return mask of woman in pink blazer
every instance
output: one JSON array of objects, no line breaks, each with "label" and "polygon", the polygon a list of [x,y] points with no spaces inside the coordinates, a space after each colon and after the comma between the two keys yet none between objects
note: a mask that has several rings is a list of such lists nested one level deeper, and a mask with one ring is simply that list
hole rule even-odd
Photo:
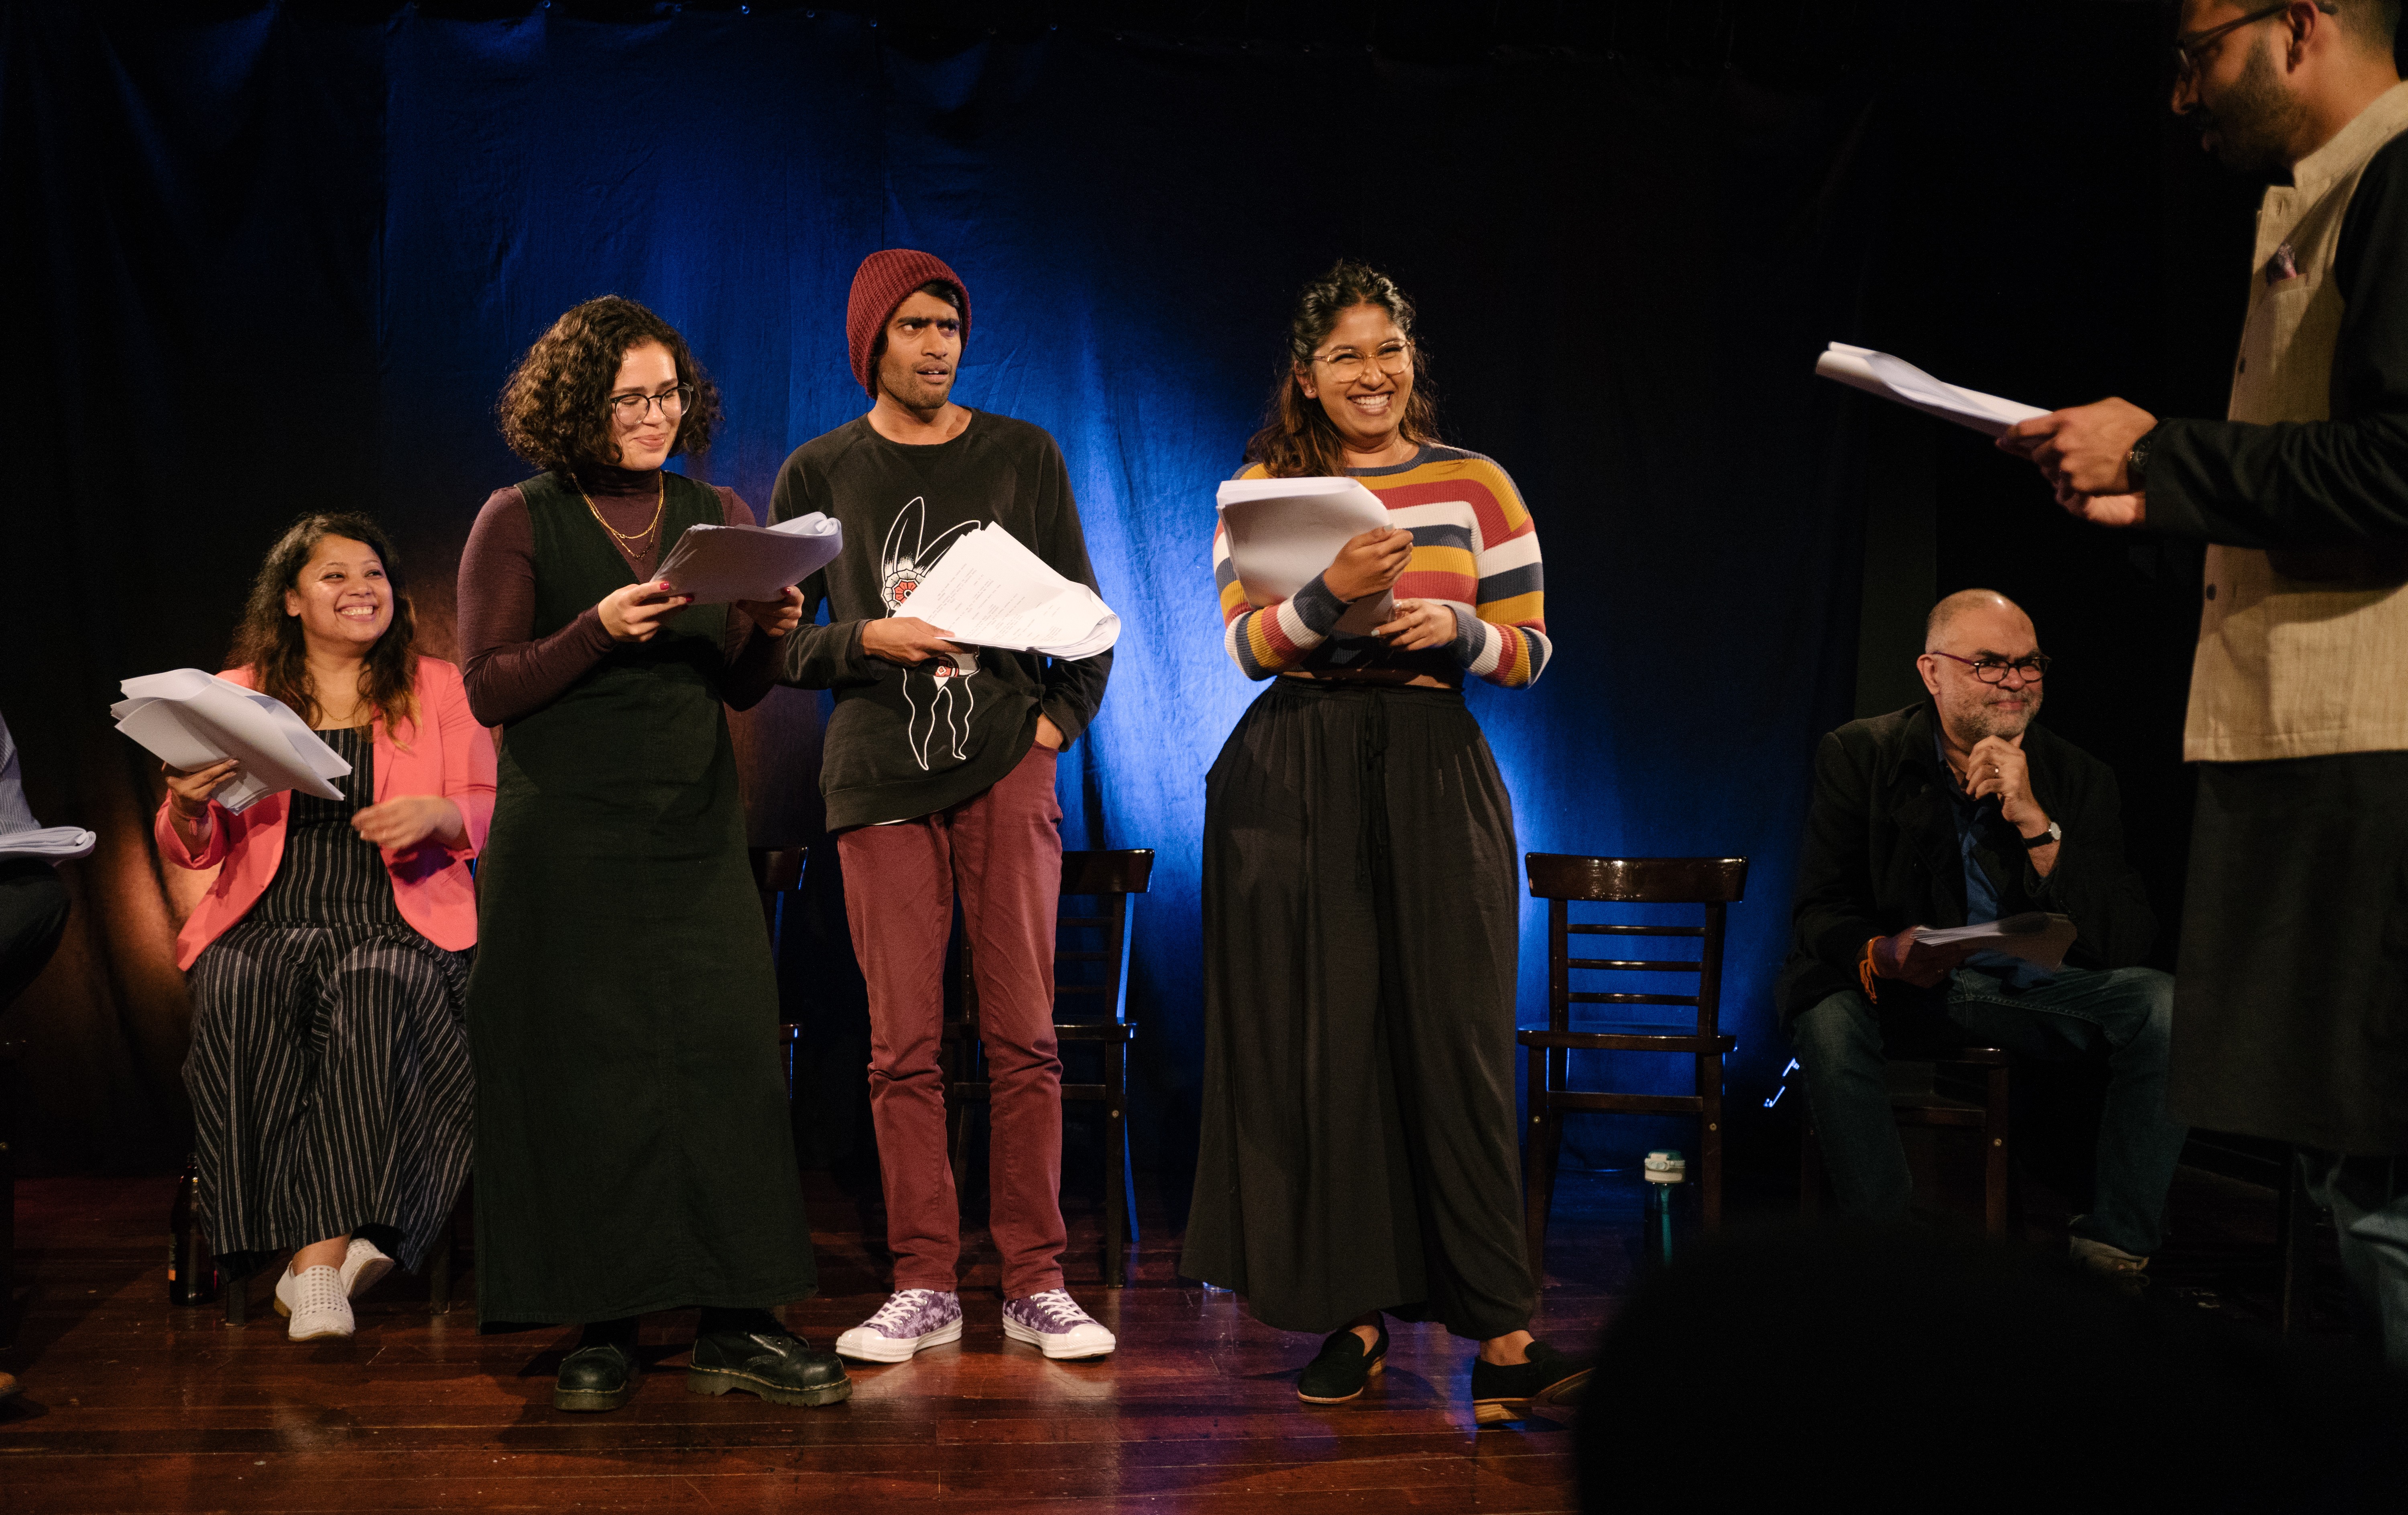
[{"label": "woman in pink blazer", "polygon": [[327,512],[302,517],[269,551],[250,596],[228,679],[279,697],[352,765],[338,801],[286,791],[234,813],[210,798],[236,771],[233,761],[189,772],[171,769],[154,833],[168,864],[220,873],[178,937],[194,1004],[194,1042],[183,1072],[197,1123],[202,1212],[214,1247],[223,1256],[293,1251],[275,1292],[294,1340],[352,1334],[351,1303],[400,1259],[415,1269],[447,1220],[468,1169],[474,1093],[462,1007],[478,923],[469,862],[483,840],[493,808],[496,758],[490,735],[471,715],[459,671],[414,650],[414,617],[389,540],[366,516]]}]

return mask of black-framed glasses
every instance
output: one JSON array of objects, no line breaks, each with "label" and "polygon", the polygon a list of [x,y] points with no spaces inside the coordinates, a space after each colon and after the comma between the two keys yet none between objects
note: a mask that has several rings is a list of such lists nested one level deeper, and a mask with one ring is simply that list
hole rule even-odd
[{"label": "black-framed glasses", "polygon": [[[2286,12],[2290,8],[2290,0],[2281,4],[2272,5],[2216,26],[2176,36],[2172,44],[2177,79],[2186,79],[2196,72],[2206,49],[2237,30]],[[2328,15],[2336,14],[2333,0],[2315,0],[2317,10]]]},{"label": "black-framed glasses", "polygon": [[1971,658],[1934,650],[1931,654],[1965,664],[1972,670],[1976,678],[1989,684],[2002,684],[2009,670],[2018,673],[2027,683],[2043,680],[2053,661],[2048,656],[2037,654],[2011,660],[1989,656]]},{"label": "black-framed glasses", "polygon": [[653,407],[657,406],[665,419],[679,418],[691,402],[695,392],[694,385],[681,383],[671,390],[658,394],[624,393],[609,396],[607,403],[617,420],[629,424],[638,423],[647,417]]},{"label": "black-framed glasses", "polygon": [[1412,362],[1412,344],[1399,340],[1383,343],[1368,358],[1351,349],[1341,349],[1330,354],[1314,356],[1312,361],[1327,366],[1333,379],[1340,382],[1351,382],[1362,374],[1368,363],[1375,363],[1382,373],[1394,376],[1406,372]]}]

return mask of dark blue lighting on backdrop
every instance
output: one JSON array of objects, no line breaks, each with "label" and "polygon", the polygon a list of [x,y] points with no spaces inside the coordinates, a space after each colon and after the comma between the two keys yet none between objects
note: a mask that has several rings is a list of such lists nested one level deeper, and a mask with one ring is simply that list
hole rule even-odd
[{"label": "dark blue lighting on backdrop", "polygon": [[[1137,936],[1140,1148],[1186,1152],[1198,1057],[1197,852],[1205,767],[1255,689],[1225,658],[1208,565],[1213,493],[1260,412],[1295,287],[1341,253],[1387,266],[1415,293],[1451,437],[1497,457],[1520,482],[1543,540],[1555,662],[1535,691],[1472,694],[1513,793],[1525,850],[1749,856],[1751,894],[1732,911],[1725,1023],[1739,1034],[1732,1095],[1768,1094],[1785,1058],[1770,1012],[1813,738],[1850,713],[1858,555],[1848,439],[1802,364],[1844,322],[1859,248],[1828,189],[1844,121],[1822,107],[1569,58],[1503,53],[1441,67],[1289,49],[1196,47],[1058,32],[911,57],[851,16],[689,11],[608,24],[539,8],[513,21],[444,20],[406,7],[371,25],[285,11],[120,36],[64,7],[12,15],[0,61],[12,93],[32,78],[78,99],[36,148],[66,331],[93,361],[63,379],[68,417],[57,486],[100,519],[203,512],[213,525],[200,563],[232,582],[291,510],[331,494],[375,507],[431,570],[447,568],[485,493],[527,473],[494,437],[491,402],[514,356],[566,306],[608,292],[640,299],[681,328],[724,391],[730,424],[701,471],[763,507],[785,453],[865,407],[843,356],[844,294],[857,260],[882,245],[929,249],[964,274],[977,316],[956,396],[1048,427],[1068,455],[1102,589],[1125,626],[1102,717],[1062,770],[1069,845],[1154,847],[1159,859]],[[249,435],[236,479],[194,480],[195,430],[169,395],[194,372],[218,382],[229,363],[290,388]],[[1522,1018],[1543,1019],[1543,911],[1526,908]],[[109,679],[153,666],[158,650],[102,630],[95,658]],[[1638,1088],[1685,1086],[1685,1063],[1627,1069]],[[222,622],[188,631],[191,662],[215,656],[233,606]],[[446,593],[421,574],[428,623],[443,635]],[[187,569],[157,548],[160,583]]]}]

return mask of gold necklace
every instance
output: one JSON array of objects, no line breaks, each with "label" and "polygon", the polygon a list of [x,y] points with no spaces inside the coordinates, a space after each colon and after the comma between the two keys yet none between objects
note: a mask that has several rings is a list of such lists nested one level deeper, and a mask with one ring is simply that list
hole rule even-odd
[{"label": "gold necklace", "polygon": [[654,517],[647,527],[636,534],[622,533],[610,525],[582,489],[581,483],[578,486],[580,496],[598,523],[625,548],[632,550],[636,544],[652,536],[660,524],[665,506],[665,474],[657,475],[659,491]]}]

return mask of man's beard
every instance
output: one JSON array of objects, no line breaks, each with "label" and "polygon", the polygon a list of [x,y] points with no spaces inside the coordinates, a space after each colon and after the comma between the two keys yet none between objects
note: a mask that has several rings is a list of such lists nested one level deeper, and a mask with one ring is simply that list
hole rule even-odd
[{"label": "man's beard", "polygon": [[2220,163],[2233,171],[2272,182],[2285,180],[2290,167],[2286,148],[2304,110],[2296,99],[2284,91],[2276,76],[2272,55],[2262,48],[2252,51],[2249,62],[2218,107],[2195,113],[2194,121],[2203,133],[2212,128],[2220,137],[2213,151]]},{"label": "man's beard", "polygon": [[1970,700],[1942,713],[1951,735],[1968,748],[1981,740],[1994,736],[2011,740],[2024,733],[2040,707],[2042,695],[2038,690],[2028,688],[2022,692],[2023,708],[2014,713],[2003,712],[1986,699]]},{"label": "man's beard", "polygon": [[913,409],[933,409],[946,403],[956,374],[956,370],[949,370],[940,381],[931,384],[913,370],[907,370],[899,376],[880,375],[881,388],[899,404]]}]

